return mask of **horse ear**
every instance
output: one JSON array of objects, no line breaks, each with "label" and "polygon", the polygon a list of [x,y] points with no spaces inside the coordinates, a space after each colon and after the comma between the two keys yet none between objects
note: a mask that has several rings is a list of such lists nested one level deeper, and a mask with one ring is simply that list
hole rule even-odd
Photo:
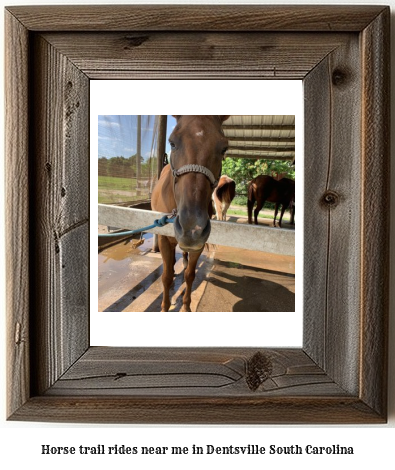
[{"label": "horse ear", "polygon": [[222,122],[226,121],[230,116],[219,116]]},{"label": "horse ear", "polygon": [[176,121],[177,120],[182,116],[178,115],[172,115],[175,119],[176,117]]}]

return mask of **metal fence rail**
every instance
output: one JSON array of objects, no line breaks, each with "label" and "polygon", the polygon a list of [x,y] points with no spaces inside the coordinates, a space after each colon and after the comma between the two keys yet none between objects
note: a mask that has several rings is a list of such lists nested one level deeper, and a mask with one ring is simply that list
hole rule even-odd
[{"label": "metal fence rail", "polygon": [[[270,253],[295,256],[295,232],[291,230],[269,227],[211,220],[211,231],[208,242],[214,244]],[[105,225],[122,229],[132,230],[152,224],[153,220],[159,218],[164,215],[160,212],[98,204],[98,224]],[[174,231],[172,223],[165,226],[148,230],[150,232],[162,235],[174,236]]]}]

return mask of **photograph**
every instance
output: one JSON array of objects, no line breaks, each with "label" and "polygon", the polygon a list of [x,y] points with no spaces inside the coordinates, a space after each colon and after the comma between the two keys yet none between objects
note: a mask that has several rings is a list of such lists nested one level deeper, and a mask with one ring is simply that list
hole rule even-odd
[{"label": "photograph", "polygon": [[[294,312],[295,306],[295,115],[181,115],[98,115],[98,196],[99,210],[98,311],[103,312],[155,312],[159,311],[212,312]],[[165,235],[158,224],[164,218],[164,225],[170,224]],[[116,226],[119,219],[126,225]]]}]

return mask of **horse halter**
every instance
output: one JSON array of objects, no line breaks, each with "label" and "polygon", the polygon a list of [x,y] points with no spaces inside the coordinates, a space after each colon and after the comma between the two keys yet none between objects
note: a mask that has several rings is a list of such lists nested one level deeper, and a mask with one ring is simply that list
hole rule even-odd
[{"label": "horse halter", "polygon": [[175,178],[187,173],[191,173],[192,172],[196,173],[200,173],[204,175],[210,180],[211,186],[213,190],[217,187],[219,180],[215,178],[212,172],[207,168],[201,165],[195,164],[188,164],[183,166],[178,169],[174,169],[172,164],[171,157],[170,159],[170,166],[174,179],[174,185],[176,181]]}]

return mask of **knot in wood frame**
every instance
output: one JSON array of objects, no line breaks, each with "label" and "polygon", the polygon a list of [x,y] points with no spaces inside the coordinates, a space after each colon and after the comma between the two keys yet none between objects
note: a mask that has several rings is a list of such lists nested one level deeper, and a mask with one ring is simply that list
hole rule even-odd
[{"label": "knot in wood frame", "polygon": [[332,74],[332,84],[335,86],[339,87],[343,87],[347,85],[350,80],[351,76],[351,74],[348,70],[336,67],[333,71]]},{"label": "knot in wood frame", "polygon": [[328,207],[333,208],[337,206],[340,200],[340,197],[338,193],[332,190],[329,190],[325,191],[321,198],[321,203],[324,207]]}]

